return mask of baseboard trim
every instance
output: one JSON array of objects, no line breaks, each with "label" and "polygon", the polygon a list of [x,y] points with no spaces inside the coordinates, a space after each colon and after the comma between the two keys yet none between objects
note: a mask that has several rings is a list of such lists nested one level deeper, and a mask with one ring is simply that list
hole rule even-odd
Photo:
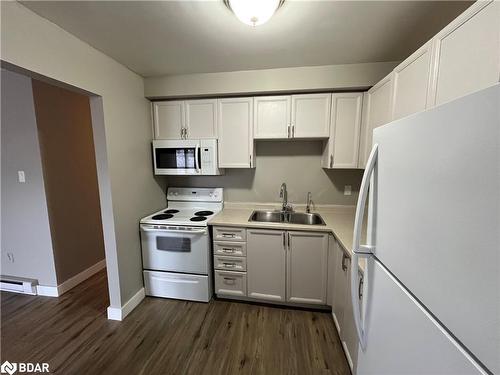
[{"label": "baseboard trim", "polygon": [[37,285],[36,287],[37,295],[42,296],[53,297],[57,297],[59,296],[58,287],[56,286],[49,286]]},{"label": "baseboard trim", "polygon": [[109,306],[107,309],[107,315],[109,320],[114,320],[121,321],[135,309],[145,297],[145,290],[146,289],[142,288],[120,308],[117,308]]},{"label": "baseboard trim", "polygon": [[58,289],[59,296],[63,294],[89,278],[98,272],[106,267],[106,260],[104,259],[95,264],[74,276],[65,281],[61,284],[57,286],[57,291]]}]

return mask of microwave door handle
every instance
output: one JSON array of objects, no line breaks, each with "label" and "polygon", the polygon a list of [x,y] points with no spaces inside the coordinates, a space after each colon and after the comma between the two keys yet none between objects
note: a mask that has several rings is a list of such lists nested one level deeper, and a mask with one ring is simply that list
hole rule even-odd
[{"label": "microwave door handle", "polygon": [[195,167],[197,175],[199,172],[200,174],[200,168],[198,160],[199,152],[200,152],[200,148],[199,144],[196,144],[195,151]]}]

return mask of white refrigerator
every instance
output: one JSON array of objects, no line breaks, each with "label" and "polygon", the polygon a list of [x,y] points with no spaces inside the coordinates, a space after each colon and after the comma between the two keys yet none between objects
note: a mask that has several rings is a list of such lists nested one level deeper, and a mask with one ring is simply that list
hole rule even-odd
[{"label": "white refrigerator", "polygon": [[[356,211],[353,264],[357,264],[360,257],[366,258],[367,263],[362,304],[356,292],[352,297],[354,316],[360,345],[356,370],[356,375],[451,374],[500,374],[500,84],[415,115],[391,123],[374,130],[373,148],[364,174]],[[360,244],[361,225],[366,210],[368,217],[367,244]],[[358,291],[357,267],[352,267],[351,290]],[[368,197],[368,210],[364,209]]]}]

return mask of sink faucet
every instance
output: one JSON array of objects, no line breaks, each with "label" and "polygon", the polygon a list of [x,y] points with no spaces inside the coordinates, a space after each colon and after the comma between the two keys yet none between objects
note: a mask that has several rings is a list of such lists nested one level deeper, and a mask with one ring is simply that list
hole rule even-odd
[{"label": "sink faucet", "polygon": [[280,198],[282,198],[282,211],[291,211],[292,209],[290,205],[288,203],[288,197],[286,183],[283,182],[281,185],[280,192]]},{"label": "sink faucet", "polygon": [[310,213],[311,211],[312,200],[312,196],[311,192],[309,192],[307,193],[306,204],[306,213]]}]

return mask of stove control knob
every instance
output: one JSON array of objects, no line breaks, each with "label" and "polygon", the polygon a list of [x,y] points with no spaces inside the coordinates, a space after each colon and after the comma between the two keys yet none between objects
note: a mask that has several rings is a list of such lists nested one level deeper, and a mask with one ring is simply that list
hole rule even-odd
[{"label": "stove control knob", "polygon": [[214,195],[211,193],[209,193],[209,196],[212,197]]},{"label": "stove control knob", "polygon": [[177,196],[178,196],[178,192],[175,192],[174,195]]}]

